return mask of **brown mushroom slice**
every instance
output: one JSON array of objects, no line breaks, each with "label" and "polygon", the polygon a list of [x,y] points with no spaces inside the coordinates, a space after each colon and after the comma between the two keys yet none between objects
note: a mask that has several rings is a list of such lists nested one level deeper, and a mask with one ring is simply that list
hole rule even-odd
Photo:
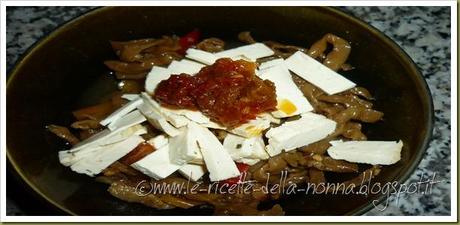
[{"label": "brown mushroom slice", "polygon": [[333,45],[333,48],[331,52],[329,52],[323,62],[324,65],[335,71],[338,71],[346,61],[351,51],[351,47],[349,43],[345,40],[335,35],[331,34],[325,34],[323,38],[314,43],[310,48],[307,53],[309,55],[313,58],[317,58],[326,51],[328,43]]},{"label": "brown mushroom slice", "polygon": [[125,181],[121,180],[112,183],[108,189],[109,193],[118,198],[125,201],[129,202],[133,202],[140,203],[147,206],[158,209],[171,209],[176,207],[166,203],[162,201],[160,197],[147,191],[141,193],[137,187],[137,185],[131,184]]},{"label": "brown mushroom slice", "polygon": [[71,133],[69,129],[65,127],[51,124],[51,125],[46,126],[47,129],[54,134],[59,137],[67,141],[72,145],[74,145],[80,142],[80,141],[75,135]]}]

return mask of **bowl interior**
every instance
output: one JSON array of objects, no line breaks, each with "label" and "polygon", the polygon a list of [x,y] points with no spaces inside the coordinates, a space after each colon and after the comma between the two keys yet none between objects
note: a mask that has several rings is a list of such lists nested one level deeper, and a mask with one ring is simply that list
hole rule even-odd
[{"label": "bowl interior", "polygon": [[[217,37],[227,41],[235,41],[239,31],[251,31],[256,40],[273,40],[307,47],[327,33],[333,33],[350,41],[352,45],[351,55],[348,62],[357,69],[342,73],[358,84],[368,89],[376,97],[375,108],[385,113],[384,121],[364,127],[370,140],[403,140],[402,160],[396,164],[385,168],[375,181],[381,183],[394,181],[407,176],[418,162],[424,151],[427,138],[431,133],[431,101],[425,84],[408,57],[390,41],[373,29],[348,16],[333,9],[316,7],[146,7],[116,7],[96,10],[62,27],[35,46],[27,56],[22,59],[12,73],[7,87],[7,144],[9,157],[14,169],[48,200],[67,212],[82,215],[207,215],[212,213],[211,209],[170,210],[160,211],[115,199],[106,190],[107,186],[96,182],[92,178],[74,173],[58,163],[57,152],[65,147],[54,136],[47,133],[44,126],[51,123],[68,125],[72,120],[71,111],[83,105],[92,103],[115,87],[115,81],[108,77],[103,61],[115,58],[108,40],[127,40],[173,34],[183,34],[198,27],[206,37]],[[280,201],[287,215],[339,215],[361,213],[377,195],[311,195],[299,194],[288,196]]]}]

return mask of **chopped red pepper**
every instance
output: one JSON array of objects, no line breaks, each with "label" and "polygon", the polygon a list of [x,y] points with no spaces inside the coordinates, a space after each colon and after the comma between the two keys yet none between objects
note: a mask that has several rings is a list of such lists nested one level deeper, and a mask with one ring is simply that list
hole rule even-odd
[{"label": "chopped red pepper", "polygon": [[179,39],[179,43],[181,47],[181,48],[179,51],[180,54],[185,54],[186,50],[192,46],[198,43],[199,39],[200,39],[201,33],[198,29],[194,29],[194,30],[188,33]]},{"label": "chopped red pepper", "polygon": [[236,165],[238,169],[241,174],[241,175],[237,177],[231,178],[222,181],[220,182],[225,183],[229,185],[237,184],[242,178],[243,173],[248,171],[248,170],[250,166],[246,164],[242,163],[236,163]]}]

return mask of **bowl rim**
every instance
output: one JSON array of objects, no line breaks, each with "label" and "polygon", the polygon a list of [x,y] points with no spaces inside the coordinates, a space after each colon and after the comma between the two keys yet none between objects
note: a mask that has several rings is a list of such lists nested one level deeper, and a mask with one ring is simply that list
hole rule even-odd
[{"label": "bowl rim", "polygon": [[[110,7],[98,7],[93,9],[92,9],[59,25],[48,33],[43,35],[34,43],[14,62],[14,67],[7,71],[6,94],[8,94],[8,91],[12,88],[9,88],[12,82],[16,76],[17,72],[33,53],[39,50],[43,45],[52,40],[54,36],[56,36],[65,31],[69,29],[72,24],[77,24],[79,20],[83,19],[94,14],[96,14],[103,9]],[[49,197],[38,188],[34,184],[23,172],[19,166],[14,159],[8,147],[6,147],[6,154],[7,162],[8,166],[14,169],[12,176],[13,176],[27,185],[27,191],[34,191],[30,194],[40,197],[49,203],[57,209],[62,211],[70,215],[74,216],[78,216],[78,214],[58,203]]]},{"label": "bowl rim", "polygon": [[[421,84],[422,93],[420,95],[422,98],[422,102],[427,99],[428,109],[426,121],[427,132],[425,137],[423,139],[422,144],[417,153],[414,161],[412,161],[409,167],[396,181],[400,184],[405,183],[418,167],[425,154],[432,139],[434,124],[434,108],[432,95],[428,85],[425,79],[416,64],[408,54],[394,41],[384,33],[373,26],[354,16],[346,13],[344,11],[336,9],[331,9],[332,11],[350,20],[365,29],[369,30],[375,35],[380,37],[383,42],[400,56],[401,56],[400,60],[404,60],[404,64],[409,65],[409,71],[415,74],[414,78],[416,82]],[[370,201],[368,204],[351,211],[347,215],[361,215],[373,208],[373,205]],[[387,199],[387,195],[380,194],[376,201],[375,205],[378,205]]]},{"label": "bowl rim", "polygon": [[[409,167],[396,181],[402,184],[407,181],[417,168],[422,160],[431,141],[434,127],[434,114],[433,99],[428,85],[425,79],[415,63],[409,55],[398,44],[385,34],[370,24],[336,7],[314,6],[348,20],[355,25],[369,31],[372,35],[376,36],[393,51],[397,53],[403,63],[409,66],[408,70],[415,75],[415,82],[421,84],[421,93],[419,94],[423,101],[427,100],[428,108],[427,116],[425,124],[427,128],[427,133],[423,139],[422,144],[413,161],[411,163]],[[10,86],[22,64],[24,64],[31,55],[42,47],[56,36],[71,28],[73,24],[78,24],[82,19],[117,7],[111,6],[104,6],[91,9],[84,13],[70,20],[59,25],[49,33],[45,34],[27,49],[16,61],[13,67],[7,72],[6,93],[11,90]],[[28,189],[32,189],[35,195],[45,200],[56,208],[70,215],[78,216],[78,214],[58,203],[49,197],[38,188],[34,184],[23,172],[14,159],[7,146],[6,149],[7,162],[14,170],[13,176],[21,180],[26,184]],[[359,216],[373,208],[372,201],[345,214],[344,216]],[[386,195],[379,194],[375,201],[377,205],[388,199]],[[217,7],[226,7],[224,6],[214,6]]]}]

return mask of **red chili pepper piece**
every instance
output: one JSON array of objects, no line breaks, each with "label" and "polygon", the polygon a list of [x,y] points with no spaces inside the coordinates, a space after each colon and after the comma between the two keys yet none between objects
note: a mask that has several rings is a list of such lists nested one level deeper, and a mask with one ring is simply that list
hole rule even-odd
[{"label": "red chili pepper piece", "polygon": [[200,39],[201,33],[198,29],[194,29],[194,30],[188,33],[179,39],[179,43],[181,47],[181,48],[178,53],[185,54],[186,50],[192,46],[198,43],[199,39]]},{"label": "red chili pepper piece", "polygon": [[[241,175],[236,177],[227,179],[221,182],[224,183],[225,183],[229,185],[237,184],[240,180],[242,178]],[[246,171],[249,169],[249,165],[242,163],[236,163],[236,165],[240,173],[248,172]]]}]

